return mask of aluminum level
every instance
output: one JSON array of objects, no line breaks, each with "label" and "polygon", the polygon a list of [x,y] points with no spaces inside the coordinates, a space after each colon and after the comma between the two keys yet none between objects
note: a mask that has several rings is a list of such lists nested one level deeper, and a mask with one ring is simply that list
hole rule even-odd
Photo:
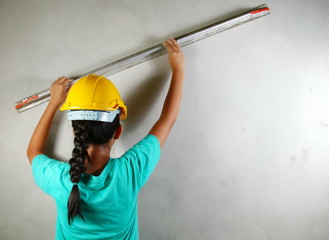
[{"label": "aluminum level", "polygon": [[[264,4],[244,12],[221,21],[212,24],[175,38],[179,43],[183,47],[190,44],[213,35],[256,19],[264,16],[270,14],[270,9]],[[76,78],[75,81],[84,76],[91,74],[96,74],[104,76],[109,76],[138,64],[165,54],[168,53],[162,43],[131,55],[98,68],[83,74]],[[50,88],[37,93],[20,100],[15,103],[15,107],[18,113],[28,110],[49,100],[50,96]]]}]

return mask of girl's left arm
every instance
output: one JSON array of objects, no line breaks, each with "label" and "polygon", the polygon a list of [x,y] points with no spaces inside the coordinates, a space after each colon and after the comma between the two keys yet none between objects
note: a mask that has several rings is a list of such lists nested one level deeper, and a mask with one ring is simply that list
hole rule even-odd
[{"label": "girl's left arm", "polygon": [[27,155],[29,160],[31,164],[34,157],[40,154],[43,154],[47,143],[47,141],[52,123],[54,117],[57,110],[61,104],[65,101],[67,94],[67,85],[73,80],[66,77],[61,77],[52,83],[50,90],[51,94],[51,97],[49,102],[31,137],[30,142],[27,149]]}]

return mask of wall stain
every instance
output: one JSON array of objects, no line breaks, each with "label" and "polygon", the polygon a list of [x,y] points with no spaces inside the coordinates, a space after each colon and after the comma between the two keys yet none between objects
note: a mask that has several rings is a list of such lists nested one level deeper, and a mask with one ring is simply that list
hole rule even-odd
[{"label": "wall stain", "polygon": [[244,133],[248,132],[248,129],[243,127],[239,129],[241,130],[240,131]]},{"label": "wall stain", "polygon": [[326,127],[324,128],[329,128],[329,124],[324,122],[324,120],[320,120],[322,121],[318,122],[322,125],[320,126]]},{"label": "wall stain", "polygon": [[290,158],[291,162],[295,162],[297,158],[295,157],[297,156],[291,156]]},{"label": "wall stain", "polygon": [[309,156],[308,155],[310,154],[308,154],[310,150],[311,149],[301,149],[303,156],[302,158],[304,162],[308,161],[309,160]]},{"label": "wall stain", "polygon": [[[306,149],[301,149],[302,155],[302,161],[304,162],[308,162],[309,160],[309,155],[310,149],[308,148],[304,148]],[[291,155],[290,158],[289,158],[292,163],[295,163],[297,160],[297,156],[295,155]]]}]

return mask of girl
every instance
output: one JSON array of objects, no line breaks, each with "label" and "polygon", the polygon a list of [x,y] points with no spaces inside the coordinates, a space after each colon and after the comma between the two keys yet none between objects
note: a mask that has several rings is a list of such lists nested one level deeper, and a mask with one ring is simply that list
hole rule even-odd
[{"label": "girl", "polygon": [[[82,239],[138,239],[138,222],[137,199],[140,189],[146,182],[156,165],[160,157],[160,149],[165,142],[176,120],[179,110],[182,94],[184,74],[184,57],[179,45],[174,39],[170,39],[163,43],[168,51],[169,60],[172,71],[171,83],[159,118],[145,138],[135,145],[121,157],[116,159],[110,158],[111,149],[116,140],[119,139],[122,129],[119,119],[125,119],[127,115],[127,110],[116,88],[110,81],[103,77],[93,75],[82,78],[73,85],[67,95],[66,88],[72,80],[62,76],[51,85],[51,98],[31,138],[27,151],[27,155],[32,167],[33,176],[37,185],[46,193],[52,196],[55,200],[58,212],[56,231],[56,239],[67,239],[71,240]],[[72,122],[75,137],[72,157],[68,163],[58,161],[51,159],[45,155],[44,151],[54,115],[59,107],[66,100],[60,110],[68,110],[68,117]]]}]

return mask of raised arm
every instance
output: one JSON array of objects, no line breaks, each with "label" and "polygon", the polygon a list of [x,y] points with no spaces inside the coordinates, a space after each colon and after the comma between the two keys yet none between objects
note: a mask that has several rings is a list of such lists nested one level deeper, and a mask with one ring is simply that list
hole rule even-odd
[{"label": "raised arm", "polygon": [[172,76],[170,86],[165,100],[159,120],[155,124],[152,128],[149,133],[155,135],[158,139],[162,147],[163,146],[177,118],[179,112],[182,94],[183,89],[184,73],[184,56],[181,50],[179,45],[175,39],[170,39],[163,43],[168,51],[168,56],[170,64],[172,71]]},{"label": "raised arm", "polygon": [[65,77],[62,77],[53,82],[51,86],[51,98],[43,114],[32,135],[29,145],[27,149],[27,155],[31,164],[34,157],[38,155],[43,153],[46,146],[52,122],[56,112],[59,107],[64,101],[66,99],[67,93],[66,88],[68,83],[73,80]]}]

